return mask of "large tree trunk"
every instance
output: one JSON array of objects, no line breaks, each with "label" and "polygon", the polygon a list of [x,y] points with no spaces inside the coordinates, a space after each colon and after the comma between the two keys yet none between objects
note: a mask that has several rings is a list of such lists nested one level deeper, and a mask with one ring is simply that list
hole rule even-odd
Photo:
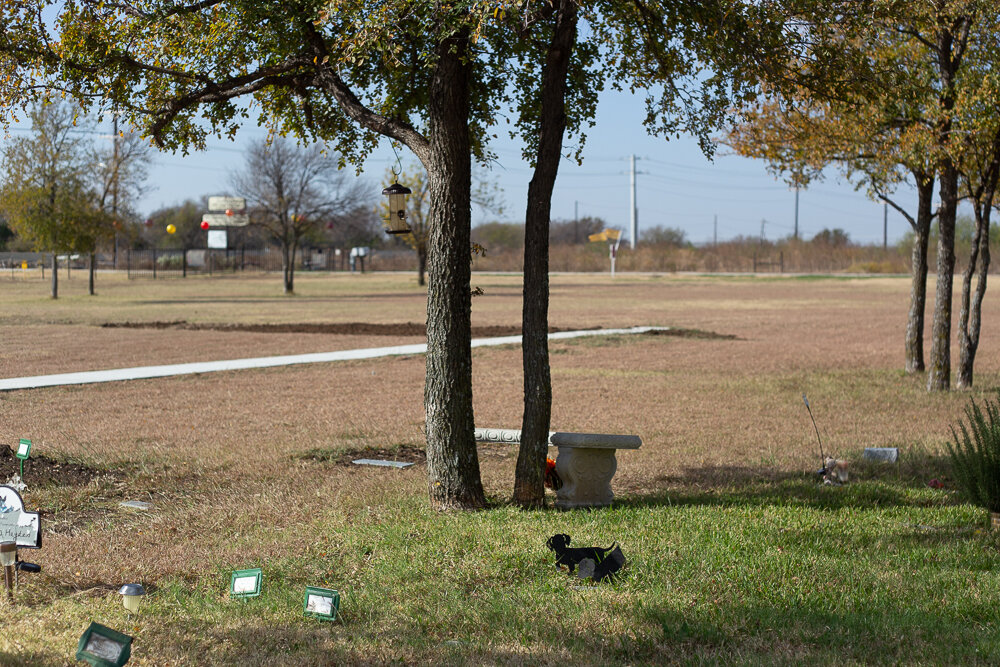
[{"label": "large tree trunk", "polygon": [[955,261],[954,245],[956,213],[958,198],[958,173],[951,161],[947,159],[940,176],[940,204],[938,216],[939,237],[937,253],[937,274],[935,308],[933,321],[929,371],[928,376],[928,391],[949,391],[951,367],[950,360],[950,347],[953,277]]},{"label": "large tree trunk", "polygon": [[925,321],[928,262],[927,255],[932,215],[932,203],[934,182],[933,178],[917,175],[918,203],[917,216],[913,226],[914,236],[911,258],[911,300],[907,323],[905,345],[905,372],[911,374],[925,371],[923,336]]},{"label": "large tree trunk", "polygon": [[551,413],[551,384],[548,349],[548,324],[547,315],[549,300],[549,231],[552,194],[557,175],[566,123],[565,100],[567,73],[576,36],[577,14],[574,0],[561,0],[556,14],[554,30],[547,54],[542,79],[539,143],[534,174],[529,184],[525,223],[524,271],[522,316],[522,345],[524,400],[521,441],[517,463],[513,497],[514,502],[525,507],[544,505],[544,478]]},{"label": "large tree trunk", "polygon": [[91,252],[89,255],[88,278],[88,295],[95,295],[95,282],[96,260],[96,252]]},{"label": "large tree trunk", "polygon": [[53,251],[51,262],[52,269],[51,272],[51,288],[50,293],[52,299],[58,299],[58,265],[57,254]]},{"label": "large tree trunk", "polygon": [[471,364],[471,196],[471,143],[469,130],[471,62],[468,33],[463,30],[436,46],[438,60],[431,78],[428,115],[429,146],[425,164],[429,177],[429,240],[427,318],[427,350],[425,388],[428,488],[432,506],[438,509],[476,509],[486,505],[480,474],[474,431]]}]

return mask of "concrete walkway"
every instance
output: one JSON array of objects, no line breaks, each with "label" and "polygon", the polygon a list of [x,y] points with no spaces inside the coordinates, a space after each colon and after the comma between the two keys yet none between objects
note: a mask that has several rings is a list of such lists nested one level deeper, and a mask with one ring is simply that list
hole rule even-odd
[{"label": "concrete walkway", "polygon": [[[0,380],[0,391],[8,391],[56,386],[85,384],[154,378],[203,373],[315,363],[322,363],[403,355],[424,354],[427,350],[427,344],[409,345],[318,353],[177,364],[47,375],[6,379]],[[549,340],[567,339],[588,336],[600,336],[645,333],[654,330],[666,330],[668,327],[635,327],[624,329],[604,329],[550,333]],[[473,348],[521,343],[521,335],[491,338],[473,339],[471,344]]]}]

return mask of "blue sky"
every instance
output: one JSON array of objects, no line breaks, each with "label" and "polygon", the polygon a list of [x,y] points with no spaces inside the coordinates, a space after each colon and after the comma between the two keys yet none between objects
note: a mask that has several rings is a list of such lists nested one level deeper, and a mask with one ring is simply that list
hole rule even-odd
[{"label": "blue sky", "polygon": [[[783,182],[768,174],[763,162],[730,155],[723,146],[712,162],[702,155],[694,139],[667,140],[647,136],[642,124],[644,113],[641,97],[611,91],[602,96],[596,125],[589,130],[582,166],[564,159],[553,197],[552,219],[573,219],[575,213],[599,217],[628,233],[630,202],[629,156],[636,155],[638,231],[657,225],[682,229],[693,243],[712,241],[715,215],[719,241],[739,236],[759,236],[763,224],[765,238],[775,239],[791,235],[794,227],[795,195]],[[245,143],[267,135],[264,129],[248,125],[233,142],[212,139],[207,150],[189,155],[158,153],[151,171],[150,190],[139,206],[144,213],[191,198],[228,193],[229,172],[241,167]],[[883,237],[883,208],[830,171],[826,179],[799,193],[799,236],[808,239],[824,228],[843,228],[854,242],[881,245]],[[508,140],[495,144],[498,161],[487,174],[502,189],[505,211],[499,216],[475,210],[474,224],[493,220],[522,221],[530,170],[520,158],[520,146]],[[374,198],[380,196],[383,176],[396,159],[386,142],[367,160],[362,177],[371,182]],[[910,228],[904,218],[890,208],[888,214],[888,240],[891,245]],[[907,190],[900,198],[913,207],[915,195]],[[412,161],[410,155],[402,154],[404,165]]]}]

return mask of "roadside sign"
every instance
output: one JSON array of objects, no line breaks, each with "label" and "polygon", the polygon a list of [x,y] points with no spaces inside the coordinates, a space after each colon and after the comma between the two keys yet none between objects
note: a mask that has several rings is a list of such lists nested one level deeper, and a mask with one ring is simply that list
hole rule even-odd
[{"label": "roadside sign", "polygon": [[224,212],[229,210],[235,213],[244,211],[246,207],[246,202],[245,198],[235,197],[214,196],[208,198],[208,207],[210,211],[215,211]]},{"label": "roadside sign", "polygon": [[245,226],[249,224],[249,216],[244,213],[236,213],[229,215],[222,213],[204,213],[202,221],[208,223],[210,227]]}]

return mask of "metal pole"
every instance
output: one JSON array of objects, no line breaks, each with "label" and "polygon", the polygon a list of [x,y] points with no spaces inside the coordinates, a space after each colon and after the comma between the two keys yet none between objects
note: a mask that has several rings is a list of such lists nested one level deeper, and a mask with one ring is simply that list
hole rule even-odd
[{"label": "metal pole", "polygon": [[578,201],[574,201],[574,244],[579,243],[578,224]]},{"label": "metal pole", "polygon": [[795,199],[794,222],[794,238],[798,241],[799,235],[799,187],[796,183],[795,190]]},{"label": "metal pole", "polygon": [[636,184],[636,171],[635,167],[636,157],[633,153],[630,158],[631,211],[630,216],[630,246],[633,250],[636,244],[637,224]]},{"label": "metal pole", "polygon": [[717,213],[714,217],[713,224],[713,245],[717,245]]}]

